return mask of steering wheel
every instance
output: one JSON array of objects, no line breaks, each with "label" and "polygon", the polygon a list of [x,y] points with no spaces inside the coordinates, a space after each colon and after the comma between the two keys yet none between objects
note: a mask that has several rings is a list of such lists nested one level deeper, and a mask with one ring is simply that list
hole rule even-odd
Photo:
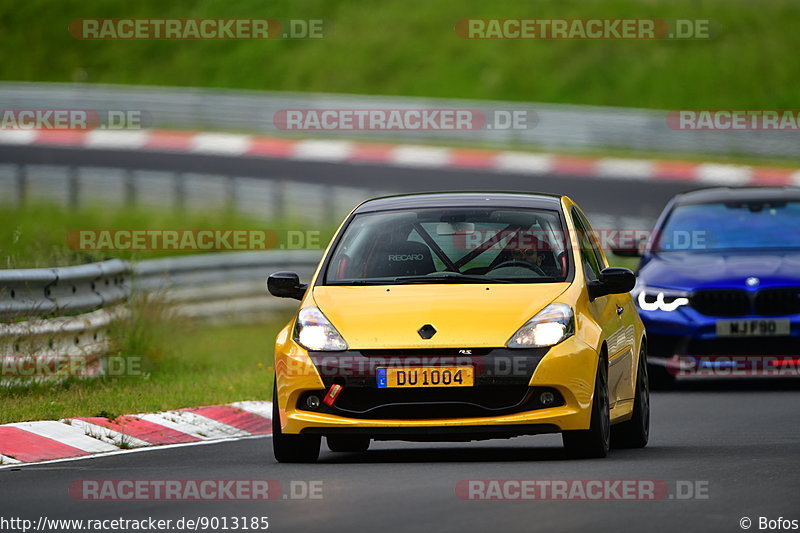
[{"label": "steering wheel", "polygon": [[539,266],[529,262],[517,259],[518,260],[511,260],[505,261],[491,268],[490,271],[501,268],[508,267],[520,267],[529,269],[544,277],[547,277],[547,275]]}]

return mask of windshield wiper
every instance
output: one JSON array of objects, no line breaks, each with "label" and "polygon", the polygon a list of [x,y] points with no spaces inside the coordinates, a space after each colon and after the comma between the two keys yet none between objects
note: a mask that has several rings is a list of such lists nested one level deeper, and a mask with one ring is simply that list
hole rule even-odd
[{"label": "windshield wiper", "polygon": [[402,276],[394,278],[394,282],[409,283],[434,283],[438,282],[445,283],[512,283],[509,281],[493,278],[489,278],[484,276],[470,275],[453,272],[443,272],[435,275]]}]

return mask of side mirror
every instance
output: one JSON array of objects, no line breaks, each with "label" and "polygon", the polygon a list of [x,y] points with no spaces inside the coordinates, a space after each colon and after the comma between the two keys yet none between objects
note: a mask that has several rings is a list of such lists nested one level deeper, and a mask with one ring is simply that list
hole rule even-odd
[{"label": "side mirror", "polygon": [[610,294],[621,294],[629,292],[634,288],[636,280],[634,273],[630,270],[626,268],[616,267],[608,267],[601,271],[599,280],[591,281],[587,284],[590,299],[593,300],[598,297]]},{"label": "side mirror", "polygon": [[270,294],[277,297],[286,298],[290,298],[302,300],[307,288],[307,284],[300,284],[298,273],[282,271],[271,274],[267,280],[267,287]]}]

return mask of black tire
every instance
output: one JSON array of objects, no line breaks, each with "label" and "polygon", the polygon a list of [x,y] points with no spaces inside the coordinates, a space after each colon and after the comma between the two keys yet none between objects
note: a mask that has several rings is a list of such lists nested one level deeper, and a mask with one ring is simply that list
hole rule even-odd
[{"label": "black tire", "polygon": [[632,417],[627,421],[611,426],[611,444],[613,448],[642,448],[647,445],[649,437],[650,407],[648,368],[645,351],[643,347],[640,354],[636,380],[636,386]]},{"label": "black tire", "polygon": [[336,435],[334,436],[327,436],[326,439],[328,447],[332,452],[349,452],[354,453],[367,451],[370,445],[370,438],[365,436]]},{"label": "black tire", "polygon": [[572,458],[603,458],[607,456],[610,446],[610,419],[607,380],[607,369],[605,360],[601,359],[598,363],[591,411],[590,426],[589,430],[562,431],[562,440],[568,456]]},{"label": "black tire", "polygon": [[272,433],[273,451],[275,459],[281,463],[312,463],[317,460],[320,452],[321,437],[316,435],[295,435],[283,434],[281,430],[277,399],[277,389],[275,385],[273,392]]}]

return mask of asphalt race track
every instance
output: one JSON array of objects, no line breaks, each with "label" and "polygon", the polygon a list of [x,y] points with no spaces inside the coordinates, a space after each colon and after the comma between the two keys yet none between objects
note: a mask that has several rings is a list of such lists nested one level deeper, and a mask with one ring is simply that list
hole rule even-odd
[{"label": "asphalt race track", "polygon": [[[643,450],[615,450],[607,459],[574,461],[564,458],[559,436],[551,435],[463,444],[381,442],[362,454],[333,454],[325,448],[317,465],[276,464],[271,455],[270,437],[128,454],[0,471],[0,499],[5,517],[49,518],[126,519],[267,516],[271,531],[577,531],[589,528],[616,531],[740,531],[739,520],[748,516],[757,530],[759,517],[800,519],[800,469],[796,468],[800,454],[800,387],[790,383],[726,383],[721,386],[691,384],[675,391],[653,393],[651,443]],[[304,487],[314,487],[320,499],[278,499],[258,502],[78,501],[67,492],[72,482],[87,479],[267,479],[280,481],[284,495],[303,498]],[[466,501],[456,495],[456,483],[467,479],[584,480],[650,480],[666,484],[671,495],[656,501]],[[701,498],[687,498],[690,492],[699,493]]]},{"label": "asphalt race track", "polygon": [[364,164],[335,163],[239,156],[87,149],[81,148],[38,146],[0,146],[0,161],[10,164],[27,164],[125,168],[145,170],[192,172],[248,177],[288,179],[300,182],[369,188],[381,191],[416,192],[443,190],[498,190],[531,191],[569,195],[589,214],[598,213],[655,219],[669,199],[677,193],[703,186],[698,183],[664,180],[656,181],[621,179],[604,179],[562,175],[548,175],[534,176],[528,174],[500,173],[484,170],[456,170],[425,168],[409,168]]}]

